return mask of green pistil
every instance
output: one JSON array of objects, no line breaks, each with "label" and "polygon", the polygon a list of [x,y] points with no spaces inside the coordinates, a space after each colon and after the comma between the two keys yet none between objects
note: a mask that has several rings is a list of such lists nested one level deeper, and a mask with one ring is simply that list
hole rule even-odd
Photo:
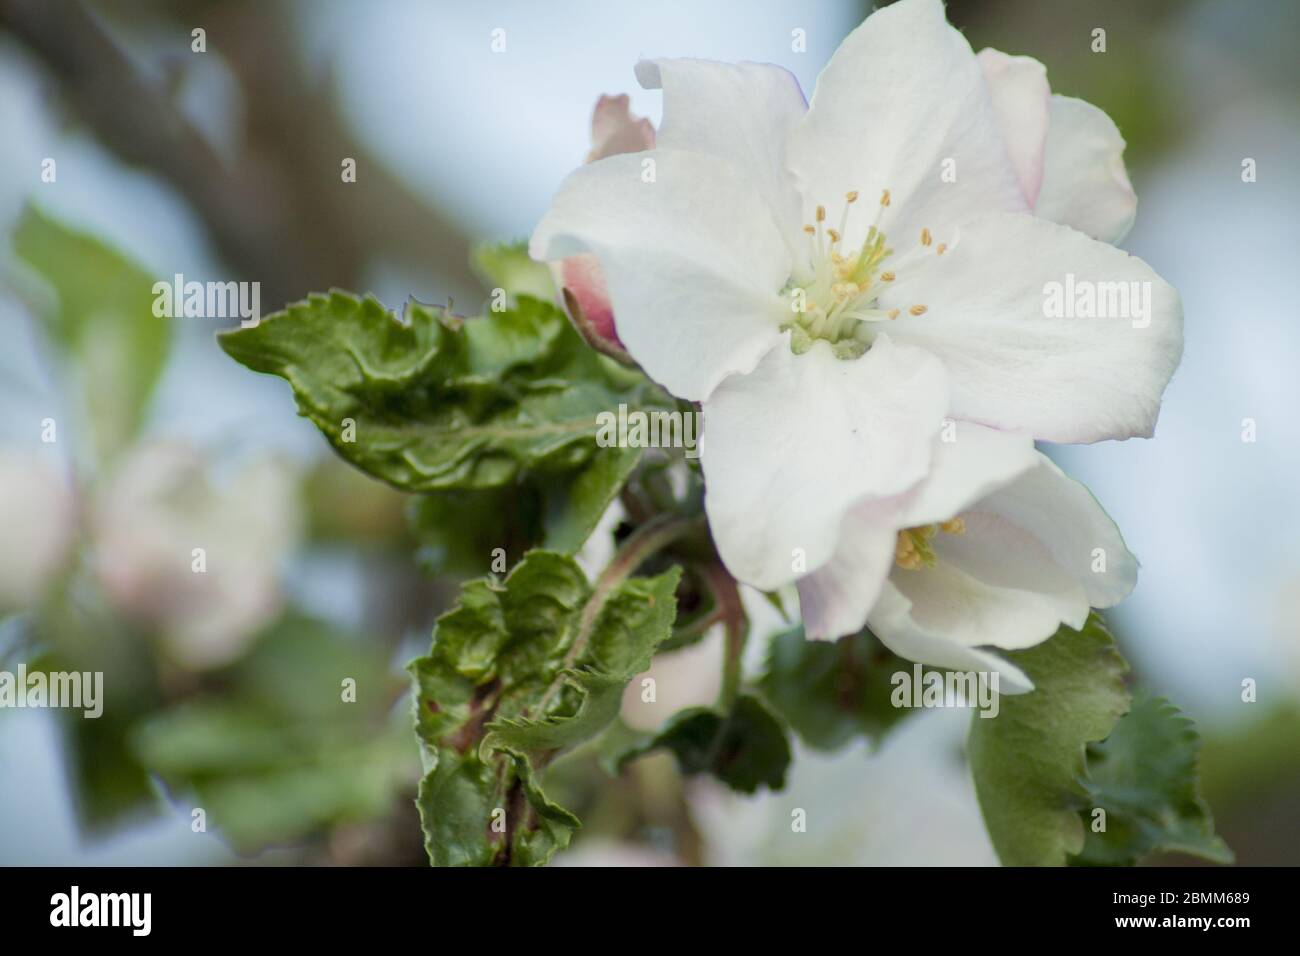
[{"label": "green pistil", "polygon": [[932,542],[937,530],[934,525],[928,525],[905,530],[904,534],[908,534],[915,552],[926,567],[933,567],[936,561],[936,555]]},{"label": "green pistil", "polygon": [[[780,327],[791,334],[791,350],[795,355],[805,354],[819,338],[829,343],[836,358],[844,360],[857,359],[870,349],[875,335],[875,317],[862,315],[869,313],[879,291],[874,289],[877,274],[884,260],[892,254],[892,249],[885,247],[885,235],[872,225],[860,251],[854,256],[837,257],[833,247],[817,262],[815,276],[805,284],[788,283],[783,292],[788,295],[802,294],[804,310]],[[846,291],[845,286],[857,286],[856,291]]]}]

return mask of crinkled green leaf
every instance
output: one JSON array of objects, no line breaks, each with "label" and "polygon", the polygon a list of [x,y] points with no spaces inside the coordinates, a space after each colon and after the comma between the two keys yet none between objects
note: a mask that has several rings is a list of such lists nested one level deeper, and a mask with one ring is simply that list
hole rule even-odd
[{"label": "crinkled green leaf", "polygon": [[[1083,852],[1071,862],[1088,865],[1131,865],[1151,851],[1172,851],[1190,854],[1221,863],[1232,863],[1232,852],[1215,834],[1211,811],[1200,795],[1197,774],[1199,738],[1192,721],[1166,700],[1142,694],[1105,740],[1088,746],[1088,788],[1092,795],[1090,808],[1082,815],[1087,831]],[[1105,809],[1105,830],[1099,833],[1093,826],[1093,808]]]},{"label": "crinkled green leaf", "polygon": [[1004,865],[1061,865],[1084,848],[1085,829],[1078,812],[1091,804],[1086,781],[1085,747],[1108,737],[1130,704],[1123,680],[1127,667],[1100,618],[1094,614],[1080,632],[1063,626],[1053,638],[1030,649],[1005,655],[1034,681],[1036,690],[1024,695],[1001,695],[997,717],[973,716],[968,751],[977,794],[992,843]]},{"label": "crinkled green leaf", "polygon": [[543,755],[579,744],[596,736],[618,716],[623,690],[629,678],[608,675],[593,671],[565,671],[562,677],[566,686],[580,698],[578,709],[572,715],[557,715],[537,720],[501,718],[490,724],[482,745],[485,754],[495,750],[507,751],[525,757],[531,754]]},{"label": "crinkled green leaf", "polygon": [[578,703],[575,711],[562,710],[536,718],[500,717],[488,725],[483,751],[504,750],[535,760],[594,738],[618,716],[623,690],[632,678],[648,669],[655,649],[671,634],[675,611],[674,592],[681,573],[676,567],[653,579],[630,579],[610,594],[601,607],[581,658],[588,666],[564,670],[559,676]]},{"label": "crinkled green leaf", "polygon": [[758,698],[741,694],[729,714],[710,708],[690,708],[673,715],[657,733],[640,738],[617,755],[606,759],[617,769],[633,759],[660,748],[672,751],[683,774],[709,773],[739,792],[754,793],[761,786],[781,791],[791,758],[791,750],[784,726]]},{"label": "crinkled green leaf", "polygon": [[816,749],[835,750],[860,735],[874,741],[880,739],[892,726],[913,712],[911,708],[899,708],[891,705],[892,675],[901,669],[910,670],[912,665],[891,652],[866,630],[833,642],[807,640],[801,627],[776,635],[770,646],[766,670],[758,683],[766,698],[805,742]]},{"label": "crinkled green leaf", "polygon": [[53,340],[79,373],[97,448],[106,455],[124,446],[138,430],[168,356],[174,319],[153,316],[153,284],[160,279],[94,237],[71,229],[33,207],[28,207],[11,240],[17,257],[38,274],[54,294],[39,310]]},{"label": "crinkled green leaf", "polygon": [[566,844],[578,821],[545,797],[538,784],[541,771],[556,754],[597,736],[616,717],[623,689],[632,677],[648,668],[653,651],[672,631],[679,569],[674,568],[654,578],[629,578],[605,593],[595,593],[575,561],[559,552],[533,551],[502,581],[491,578],[466,583],[457,606],[437,620],[430,653],[410,665],[417,692],[417,731],[425,747],[428,769],[418,797],[430,860],[436,865],[541,863]]},{"label": "crinkled green leaf", "polygon": [[[625,404],[631,409],[672,408],[670,399],[642,375],[620,368],[587,348],[555,306],[523,295],[511,309],[468,320],[410,300],[401,321],[371,297],[361,300],[339,291],[313,296],[263,320],[257,327],[225,333],[219,340],[229,355],[256,371],[279,375],[292,385],[300,414],[312,419],[343,458],[369,474],[410,492],[498,491],[509,495],[525,485],[541,499],[541,540],[536,542],[557,550],[573,551],[585,540],[639,458],[639,450],[597,446],[598,416]],[[443,538],[451,538],[461,526],[456,523]]]}]

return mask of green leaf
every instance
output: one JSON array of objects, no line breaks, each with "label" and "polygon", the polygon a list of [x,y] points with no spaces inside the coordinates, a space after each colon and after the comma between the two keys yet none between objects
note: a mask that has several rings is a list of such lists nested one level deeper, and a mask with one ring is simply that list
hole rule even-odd
[{"label": "green leaf", "polygon": [[708,708],[690,708],[673,715],[656,734],[638,740],[609,761],[618,770],[629,761],[662,747],[672,752],[682,773],[689,775],[709,773],[739,792],[751,794],[764,785],[775,791],[783,789],[792,752],[783,725],[757,697],[741,694],[729,714]]},{"label": "green leaf", "polygon": [[103,692],[108,703],[98,719],[85,719],[80,709],[57,710],[66,743],[66,770],[78,823],[89,836],[109,833],[158,812],[158,790],[148,769],[131,749],[128,741],[134,729],[164,706],[164,695],[148,635],[115,614],[93,595],[75,601],[59,590],[31,622],[33,646],[42,652],[27,663],[29,673],[78,672],[103,674]]},{"label": "green leaf", "polygon": [[598,447],[599,415],[625,404],[631,409],[672,409],[672,401],[642,375],[621,368],[590,350],[554,305],[524,296],[508,311],[467,319],[409,300],[401,322],[372,298],[361,300],[338,291],[313,296],[263,320],[258,326],[222,334],[220,344],[230,355],[253,370],[283,376],[293,388],[299,411],[317,425],[340,455],[365,472],[409,492],[498,491],[507,495],[527,483],[542,497],[542,543],[559,550],[574,550],[584,541],[640,457],[637,449]]},{"label": "green leaf", "polygon": [[1127,667],[1099,617],[1093,614],[1081,632],[1062,627],[1053,638],[1030,649],[1005,655],[1034,681],[1036,690],[1024,695],[1001,695],[998,716],[989,718],[974,714],[967,750],[977,794],[992,843],[1004,865],[1064,865],[1069,855],[1078,854],[1084,847],[1085,829],[1078,812],[1091,805],[1086,780],[1085,747],[1108,737],[1130,704],[1122,679]]},{"label": "green leaf", "polygon": [[680,569],[673,568],[653,578],[634,578],[595,591],[573,559],[557,552],[531,551],[501,583],[490,577],[465,584],[458,604],[437,621],[430,653],[410,666],[416,686],[417,732],[425,747],[427,770],[418,799],[430,861],[436,865],[539,864],[567,844],[578,820],[545,797],[538,783],[545,766],[561,752],[596,737],[616,718],[624,686],[648,667],[654,650],[671,634]]},{"label": "green leaf", "polygon": [[67,744],[66,759],[70,778],[75,782],[73,798],[79,822],[87,833],[108,835],[157,812],[156,788],[150,777],[149,770],[130,749],[128,741],[134,724],[148,717],[153,700],[128,698],[95,719],[83,719],[80,712],[72,711],[63,721]]},{"label": "green leaf", "polygon": [[[217,829],[239,849],[247,851],[302,838],[337,822],[377,819],[390,811],[397,794],[418,768],[407,727],[391,719],[391,708],[403,685],[390,671],[384,649],[349,637],[320,622],[288,616],[262,637],[247,658],[214,677],[212,690],[155,715],[136,729],[131,738],[133,754],[172,789],[192,792],[210,827]],[[343,700],[343,680],[355,680],[356,701]]]},{"label": "green leaf", "polygon": [[499,556],[506,567],[515,565],[529,549],[540,548],[573,554],[583,545],[641,457],[640,449],[603,448],[587,467],[556,477],[526,479],[506,487],[419,495],[410,509],[410,525],[420,545],[419,559],[428,572],[470,577],[489,573]]},{"label": "green leaf", "polygon": [[474,268],[490,287],[502,289],[508,293],[512,302],[516,302],[521,295],[545,301],[554,301],[556,289],[548,267],[531,259],[528,253],[526,240],[517,242],[485,244],[477,247],[471,256]]},{"label": "green leaf", "polygon": [[1221,863],[1232,863],[1232,854],[1224,842],[1215,835],[1212,814],[1199,792],[1197,769],[1199,738],[1192,722],[1167,700],[1140,694],[1106,740],[1088,747],[1088,768],[1092,807],[1105,809],[1105,832],[1093,831],[1091,807],[1082,815],[1087,831],[1083,852],[1071,862],[1088,865],[1131,865],[1151,851],[1172,851],[1190,854]]},{"label": "green leaf", "polygon": [[539,546],[545,535],[543,522],[546,505],[535,482],[521,482],[504,488],[448,492],[420,495],[410,500],[409,521],[413,534],[419,543],[418,560],[430,574],[447,574],[464,578],[480,576],[493,570],[494,558],[503,557],[503,563],[496,563],[497,570],[516,565],[527,552]]},{"label": "green leaf", "polygon": [[576,552],[587,539],[642,457],[641,448],[601,448],[586,466],[560,479],[544,480],[540,482],[544,508],[544,536],[542,544],[545,548],[570,553]]},{"label": "green leaf", "polygon": [[821,750],[836,750],[860,735],[877,742],[892,726],[913,712],[911,708],[899,708],[891,705],[892,675],[899,670],[911,671],[911,664],[891,652],[866,630],[833,642],[807,640],[801,627],[778,634],[771,642],[766,670],[758,683],[765,697],[807,744]]},{"label": "green leaf", "polygon": [[29,205],[13,235],[14,253],[46,283],[53,295],[41,299],[37,310],[56,345],[79,373],[97,448],[105,456],[124,446],[138,430],[168,356],[174,320],[153,316],[153,278],[143,268],[92,236],[67,227]]}]

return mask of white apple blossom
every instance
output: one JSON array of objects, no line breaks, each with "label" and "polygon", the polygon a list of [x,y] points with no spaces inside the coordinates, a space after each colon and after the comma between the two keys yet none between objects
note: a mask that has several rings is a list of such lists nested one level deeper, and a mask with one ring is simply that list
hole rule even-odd
[{"label": "white apple blossom", "polygon": [[[987,47],[977,55],[1003,138],[1028,206],[1040,217],[1071,226],[1101,240],[1114,243],[1125,237],[1134,220],[1137,201],[1122,161],[1126,143],[1106,113],[1082,100],[1051,94],[1044,65],[1028,56],[1011,56]],[[565,292],[562,302],[582,329],[620,348],[605,280],[596,257],[587,252],[551,264],[556,286]],[[655,132],[648,120],[630,114],[627,95],[601,95],[593,111],[591,148],[585,161],[592,162],[613,155],[649,150],[655,146]]]},{"label": "white apple blossom", "polygon": [[270,458],[249,462],[224,489],[212,486],[206,461],[196,449],[176,442],[156,442],[135,446],[97,496],[93,522],[94,568],[110,604],[120,613],[156,629],[174,659],[192,670],[218,666],[238,657],[253,637],[278,614],[283,600],[280,565],[296,545],[301,525],[293,473],[283,464]]},{"label": "white apple blossom", "polygon": [[[1162,393],[1181,353],[1181,307],[1176,292],[1140,260],[1078,230],[1032,214],[1055,214],[1103,239],[1116,238],[1132,220],[1131,191],[1115,166],[1123,142],[1092,108],[1051,97],[1039,65],[991,52],[977,58],[962,35],[947,24],[939,0],[902,0],[873,14],[845,40],[821,75],[810,105],[789,73],[775,66],[676,59],[641,62],[636,72],[643,85],[665,91],[664,119],[653,151],[609,156],[569,175],[531,240],[533,257],[551,261],[586,252],[597,256],[609,290],[619,337],[647,373],[679,397],[702,402],[706,426],[701,448],[710,523],[721,555],[736,578],[772,589],[826,565],[847,541],[845,517],[856,505],[903,495],[929,473],[935,436],[945,416],[1045,440],[1074,442],[1152,434]],[[1068,278],[1086,283],[1137,282],[1151,291],[1149,322],[1113,314],[1104,318],[1047,318],[1044,287]]]},{"label": "white apple blossom", "polygon": [[935,441],[931,474],[903,496],[860,503],[850,511],[835,556],[797,584],[806,633],[811,637],[834,637],[859,630],[865,622],[888,647],[908,659],[951,669],[1001,672],[1000,690],[1015,693],[1033,688],[1025,673],[984,648],[1024,649],[1047,639],[1063,624],[1081,629],[1092,608],[1112,607],[1132,592],[1138,567],[1114,524],[1084,486],[1064,475],[1028,438],[968,423],[955,423]]}]

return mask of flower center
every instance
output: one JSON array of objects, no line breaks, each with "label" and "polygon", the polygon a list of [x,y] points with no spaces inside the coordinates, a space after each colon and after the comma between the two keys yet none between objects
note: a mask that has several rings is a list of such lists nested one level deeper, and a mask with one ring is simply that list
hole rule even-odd
[{"label": "flower center", "polygon": [[[883,190],[875,222],[870,226],[861,248],[847,249],[843,240],[851,208],[860,196],[856,190],[847,193],[838,228],[826,227],[826,207],[816,206],[815,223],[803,226],[810,250],[808,274],[792,278],[783,290],[794,316],[780,327],[791,332],[791,349],[796,355],[806,352],[818,338],[827,341],[838,359],[857,359],[869,349],[875,336],[874,323],[897,319],[900,309],[879,309],[877,299],[896,277],[896,272],[883,269],[883,264],[893,253],[879,227],[882,211],[890,205],[890,190]],[[908,312],[916,317],[925,313],[925,305],[912,305]],[[932,244],[928,228],[920,236],[923,247]],[[944,247],[941,243],[937,251],[942,254]]]},{"label": "flower center", "polygon": [[949,534],[958,535],[964,534],[966,530],[964,520],[959,517],[941,523],[920,526],[903,530],[898,533],[895,554],[895,563],[903,569],[912,571],[933,567],[937,560],[933,545],[933,539],[939,531]]}]

